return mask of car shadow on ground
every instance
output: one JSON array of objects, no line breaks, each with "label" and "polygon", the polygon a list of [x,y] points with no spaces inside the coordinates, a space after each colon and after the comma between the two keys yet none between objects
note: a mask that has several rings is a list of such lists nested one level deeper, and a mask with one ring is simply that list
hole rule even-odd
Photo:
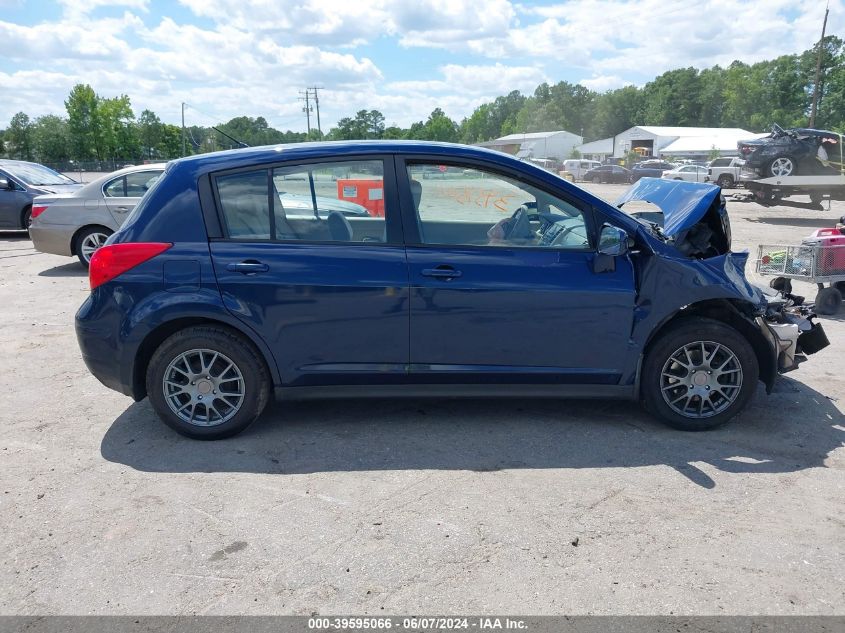
[{"label": "car shadow on ground", "polygon": [[756,223],[789,226],[798,226],[812,228],[827,228],[834,227],[838,221],[838,218],[833,218],[827,219],[820,216],[809,218],[781,217],[767,217],[763,216],[758,218],[745,218],[746,221]]},{"label": "car shadow on ground", "polygon": [[685,433],[662,426],[632,403],[576,400],[357,400],[286,403],[275,405],[244,433],[225,441],[205,442],[183,438],[159,422],[146,400],[133,404],[113,422],[102,440],[101,453],[106,460],[147,472],[239,472],[279,474],[417,469],[488,471],[508,469],[589,468],[667,465],[703,488],[715,488],[716,482],[696,464],[704,462],[721,471],[732,473],[784,473],[824,466],[828,454],[845,443],[845,418],[829,398],[796,381],[783,377],[771,397],[760,391],[747,410],[730,425],[706,433]]},{"label": "car shadow on ground", "polygon": [[88,277],[88,270],[81,265],[77,260],[72,262],[44,270],[38,273],[39,276],[46,277]]},{"label": "car shadow on ground", "polygon": [[0,230],[0,239],[5,240],[14,240],[27,241],[30,239],[27,231],[19,230]]},{"label": "car shadow on ground", "polygon": [[755,201],[761,206],[769,208],[774,207],[785,207],[823,212],[827,210],[822,204],[816,203],[809,201],[805,202],[801,202],[785,199],[777,199],[769,201]]}]

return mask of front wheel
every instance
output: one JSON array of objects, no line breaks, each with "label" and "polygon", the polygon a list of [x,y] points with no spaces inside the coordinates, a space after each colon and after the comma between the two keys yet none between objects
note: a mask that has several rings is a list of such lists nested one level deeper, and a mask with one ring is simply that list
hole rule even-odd
[{"label": "front wheel", "polygon": [[642,395],[646,408],[668,425],[682,430],[701,431],[718,427],[733,418],[747,403],[753,394],[759,377],[759,368],[756,355],[749,342],[736,330],[721,322],[704,317],[683,320],[660,335],[646,356],[641,377]]},{"label": "front wheel", "polygon": [[151,404],[161,420],[180,434],[196,439],[213,440],[229,437],[239,433],[259,417],[268,402],[271,389],[271,380],[263,359],[253,345],[228,328],[211,326],[195,326],[179,331],[164,341],[152,356],[146,373],[146,388]]}]

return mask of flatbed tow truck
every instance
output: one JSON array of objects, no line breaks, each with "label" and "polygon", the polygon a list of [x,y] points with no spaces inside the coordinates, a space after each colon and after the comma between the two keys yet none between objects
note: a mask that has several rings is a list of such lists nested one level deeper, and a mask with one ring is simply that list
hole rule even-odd
[{"label": "flatbed tow truck", "polygon": [[[828,158],[826,153],[820,158],[830,172],[810,175],[775,175],[761,178],[757,172],[750,168],[744,168],[740,175],[740,181],[747,190],[751,191],[758,202],[764,203],[795,195],[808,195],[813,205],[820,205],[823,200],[845,200],[845,139],[841,133],[825,133],[838,135],[838,156]],[[766,169],[767,173],[774,173],[774,169]],[[783,129],[774,126],[783,133]]]},{"label": "flatbed tow truck", "polygon": [[751,180],[743,180],[744,187],[752,192],[757,200],[761,202],[770,202],[794,195],[808,195],[813,204],[819,204],[824,200],[845,200],[845,174],[833,175],[780,176]]}]

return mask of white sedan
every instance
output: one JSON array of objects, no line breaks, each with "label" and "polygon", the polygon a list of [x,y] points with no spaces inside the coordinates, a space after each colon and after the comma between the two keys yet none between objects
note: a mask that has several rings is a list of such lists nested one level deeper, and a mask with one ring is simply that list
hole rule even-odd
[{"label": "white sedan", "polygon": [[683,165],[671,170],[664,171],[661,177],[665,179],[678,180],[682,180],[692,182],[709,182],[710,179],[707,167],[696,165]]}]

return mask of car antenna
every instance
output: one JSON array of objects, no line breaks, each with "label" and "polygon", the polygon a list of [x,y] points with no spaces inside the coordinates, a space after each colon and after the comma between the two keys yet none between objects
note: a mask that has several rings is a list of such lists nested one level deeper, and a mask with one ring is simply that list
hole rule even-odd
[{"label": "car antenna", "polygon": [[232,141],[237,144],[241,148],[247,148],[251,146],[243,142],[238,140],[214,126],[211,126],[211,128]]}]

